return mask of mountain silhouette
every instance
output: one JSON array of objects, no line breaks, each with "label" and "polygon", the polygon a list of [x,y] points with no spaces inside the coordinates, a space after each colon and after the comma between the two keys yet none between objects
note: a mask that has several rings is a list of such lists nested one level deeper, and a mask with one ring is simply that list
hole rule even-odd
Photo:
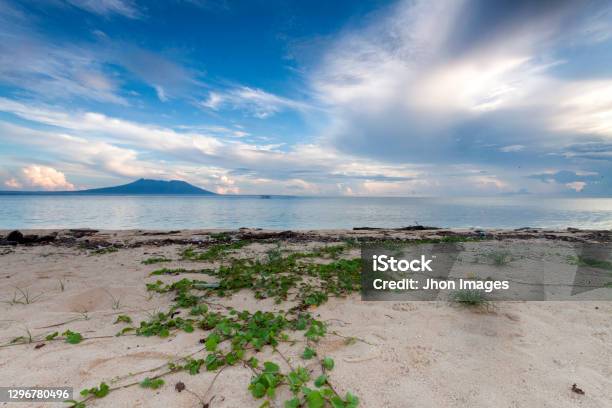
[{"label": "mountain silhouette", "polygon": [[162,180],[140,179],[124,185],[92,189],[73,191],[0,191],[0,195],[101,195],[215,195],[217,194],[180,180],[174,180],[166,181]]}]

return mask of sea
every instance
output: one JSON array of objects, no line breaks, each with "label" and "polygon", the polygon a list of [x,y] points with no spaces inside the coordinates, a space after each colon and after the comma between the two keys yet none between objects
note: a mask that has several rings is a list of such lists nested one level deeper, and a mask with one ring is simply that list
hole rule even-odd
[{"label": "sea", "polygon": [[350,229],[356,227],[384,227],[395,228],[413,225],[421,225],[451,228],[517,228],[528,227],[557,229],[570,227],[589,229],[612,229],[612,198],[565,198],[522,196],[494,197],[446,197],[442,198],[370,197],[209,196],[138,196],[120,195],[41,196],[0,196],[0,229],[76,228],[119,229],[197,229],[201,228],[234,229],[242,227],[284,230],[331,229]]}]

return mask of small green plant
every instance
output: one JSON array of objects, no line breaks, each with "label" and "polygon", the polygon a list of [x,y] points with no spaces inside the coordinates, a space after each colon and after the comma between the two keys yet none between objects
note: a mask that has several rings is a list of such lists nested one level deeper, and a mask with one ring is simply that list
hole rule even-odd
[{"label": "small green plant", "polygon": [[330,402],[333,408],[354,408],[358,407],[359,403],[359,399],[348,391],[343,399],[339,396],[332,397]]},{"label": "small green plant", "polygon": [[165,257],[151,257],[146,259],[141,262],[143,264],[148,265],[166,262],[171,262],[171,259],[169,259]]},{"label": "small green plant", "polygon": [[267,257],[268,263],[277,262],[279,262],[282,258],[282,251],[278,245],[277,246],[277,247],[267,251],[266,253]]},{"label": "small green plant", "polygon": [[322,362],[322,366],[327,370],[329,371],[333,369],[335,364],[333,359],[329,357],[325,357]]},{"label": "small green plant", "polygon": [[94,255],[101,255],[105,254],[114,253],[118,251],[118,248],[114,246],[108,246],[110,247],[101,248],[91,251],[91,254]]},{"label": "small green plant", "polygon": [[31,331],[27,327],[23,329],[25,331],[26,335],[27,336],[19,336],[12,339],[9,344],[28,344],[33,342],[34,341],[34,337],[32,335]]},{"label": "small green plant", "polygon": [[70,344],[76,344],[80,343],[83,339],[81,333],[68,330],[67,330],[61,335],[65,337],[65,341]]},{"label": "small green plant", "polygon": [[314,383],[315,385],[315,386],[319,388],[323,386],[327,383],[327,376],[323,374],[316,378]]},{"label": "small green plant", "polygon": [[154,271],[150,273],[151,276],[160,275],[178,275],[181,273],[187,272],[187,270],[183,268],[177,268],[171,269],[167,268],[163,268]]},{"label": "small green plant", "polygon": [[302,352],[302,358],[308,360],[312,359],[315,355],[316,357],[316,351],[313,349],[309,347],[307,347],[304,350],[303,354]]},{"label": "small green plant", "polygon": [[122,322],[124,323],[131,324],[132,322],[132,318],[126,315],[119,315],[116,319],[114,323],[115,324]]},{"label": "small green plant", "polygon": [[132,332],[136,330],[135,328],[130,326],[131,327],[126,327],[119,331],[116,335],[118,337],[126,334],[130,332]]},{"label": "small green plant", "polygon": [[272,362],[265,362],[263,372],[252,379],[249,389],[254,397],[259,399],[265,396],[271,398],[275,398],[276,388],[283,383],[284,378],[279,372],[279,366]]},{"label": "small green plant", "polygon": [[54,340],[59,334],[60,333],[56,331],[50,334],[45,337],[45,340],[50,341]]},{"label": "small green plant", "polygon": [[487,258],[490,260],[493,265],[498,266],[504,266],[510,263],[513,259],[513,257],[511,253],[506,251],[495,251],[487,254]]},{"label": "small green plant", "polygon": [[163,379],[159,378],[149,379],[151,378],[147,377],[140,383],[140,387],[152,389],[157,389],[164,385],[165,383]]},{"label": "small green plant", "polygon": [[568,263],[575,265],[584,266],[602,269],[612,271],[612,262],[605,260],[601,260],[589,258],[581,256],[568,256]]},{"label": "small green plant", "polygon": [[106,383],[102,382],[98,387],[93,387],[88,389],[84,389],[80,392],[81,396],[85,397],[92,396],[96,398],[102,398],[109,394],[110,388]]},{"label": "small green plant", "polygon": [[214,239],[214,240],[223,242],[231,240],[231,234],[228,232],[221,232],[217,233],[211,233],[209,234],[210,238]]},{"label": "small green plant", "polygon": [[451,301],[464,305],[469,306],[485,306],[488,302],[483,291],[477,290],[460,290],[452,293],[450,297]]},{"label": "small green plant", "polygon": [[348,337],[344,340],[344,344],[348,346],[351,345],[355,344],[357,342],[357,338],[353,337]]},{"label": "small green plant", "polygon": [[42,297],[42,294],[36,295],[35,296],[31,295],[28,288],[15,287],[15,291],[11,300],[7,302],[11,305],[19,304],[26,305],[33,303]]},{"label": "small green plant", "polygon": [[309,293],[304,297],[304,302],[306,305],[313,306],[318,306],[324,303],[328,300],[328,294],[322,291],[313,291]]},{"label": "small green plant", "polygon": [[189,247],[182,251],[181,254],[182,259],[196,261],[213,261],[218,259],[230,251],[242,248],[251,242],[247,240],[234,241],[236,242],[214,244],[203,251],[196,251],[194,247]]},{"label": "small green plant", "polygon": [[110,298],[111,300],[111,306],[113,310],[119,310],[121,307],[121,299],[120,297],[116,297],[108,290],[106,290],[106,292]]}]

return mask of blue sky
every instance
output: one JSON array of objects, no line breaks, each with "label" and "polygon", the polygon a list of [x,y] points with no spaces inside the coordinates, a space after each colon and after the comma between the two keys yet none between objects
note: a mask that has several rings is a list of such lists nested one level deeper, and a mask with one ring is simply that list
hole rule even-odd
[{"label": "blue sky", "polygon": [[532,194],[612,196],[612,4],[602,1],[278,1],[180,0],[161,2],[122,0],[72,0],[0,1],[0,189],[61,190],[115,185],[139,178],[181,179],[220,193],[378,196]]}]

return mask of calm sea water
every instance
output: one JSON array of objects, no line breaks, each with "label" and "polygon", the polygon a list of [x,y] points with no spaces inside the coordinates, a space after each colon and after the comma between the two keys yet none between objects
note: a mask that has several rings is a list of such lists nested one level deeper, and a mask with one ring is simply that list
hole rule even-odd
[{"label": "calm sea water", "polygon": [[351,198],[273,197],[269,200],[256,197],[146,196],[0,196],[0,228],[65,228],[86,227],[106,229],[163,229],[256,227],[272,229],[317,229],[350,228],[358,226],[383,227],[398,227],[417,224],[445,227],[515,228],[528,226],[535,227],[563,228],[567,227],[612,229],[612,198],[540,198],[528,197],[464,198]]}]

